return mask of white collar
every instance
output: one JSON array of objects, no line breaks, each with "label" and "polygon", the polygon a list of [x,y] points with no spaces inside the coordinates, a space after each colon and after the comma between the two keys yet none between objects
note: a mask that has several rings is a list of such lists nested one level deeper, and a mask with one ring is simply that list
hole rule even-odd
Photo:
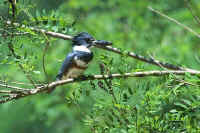
[{"label": "white collar", "polygon": [[84,46],[74,46],[73,49],[73,51],[81,51],[90,53],[92,51],[88,50],[90,49]]}]

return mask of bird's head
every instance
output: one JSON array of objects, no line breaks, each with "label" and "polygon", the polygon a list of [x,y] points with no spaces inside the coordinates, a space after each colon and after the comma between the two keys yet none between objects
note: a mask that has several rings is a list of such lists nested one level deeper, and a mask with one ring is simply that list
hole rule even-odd
[{"label": "bird's head", "polygon": [[73,40],[73,46],[83,46],[89,48],[94,45],[99,45],[103,46],[112,45],[112,43],[107,41],[101,40],[95,40],[89,33],[85,32],[82,32],[80,33],[75,36],[74,35],[72,42]]},{"label": "bird's head", "polygon": [[71,45],[76,46],[84,46],[88,48],[92,46],[94,40],[95,40],[91,35],[86,32],[82,32],[80,33],[75,36],[74,37],[72,41],[73,41],[73,44]]}]

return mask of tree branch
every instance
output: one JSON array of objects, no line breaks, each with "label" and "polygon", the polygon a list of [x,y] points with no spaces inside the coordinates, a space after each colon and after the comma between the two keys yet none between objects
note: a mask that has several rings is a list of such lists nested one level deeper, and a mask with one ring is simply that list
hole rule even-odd
[{"label": "tree branch", "polygon": [[[152,58],[148,58],[141,55],[139,55],[133,52],[128,52],[127,54],[128,56],[133,58],[150,64],[155,65],[160,67],[161,66],[168,69],[175,70],[190,70],[188,71],[194,70],[192,71],[197,71],[199,70],[195,70],[191,69],[178,66],[177,66],[173,64],[168,63],[159,61],[160,60],[156,60]],[[32,27],[28,27],[24,25],[20,25],[19,23],[13,23],[11,21],[7,21],[6,24],[10,25],[13,24],[12,25],[24,28],[28,28],[32,30],[33,31],[45,34],[52,37],[59,38],[66,40],[72,40],[73,38],[73,36],[67,35],[60,33],[53,32],[44,30],[45,29],[40,29]],[[105,46],[105,47],[97,45],[96,46],[96,47],[107,50],[108,51],[109,51],[122,55],[124,54],[124,52],[117,48],[114,48],[110,46]]]},{"label": "tree branch", "polygon": [[71,36],[60,33],[58,33],[50,31],[46,31],[46,30],[33,27],[28,27],[24,25],[22,25],[18,23],[13,23],[10,21],[6,21],[6,24],[11,25],[18,27],[24,28],[28,28],[33,31],[45,34],[52,37],[59,38],[66,40],[71,40],[74,38]]},{"label": "tree branch", "polygon": [[[49,90],[49,88],[60,86],[66,84],[77,82],[80,82],[90,80],[99,80],[103,79],[120,78],[136,77],[140,77],[157,76],[164,76],[172,74],[179,75],[184,75],[187,73],[192,74],[190,75],[195,75],[200,76],[200,72],[198,71],[191,71],[187,70],[189,71],[151,71],[139,72],[129,73],[119,74],[101,75],[93,75],[80,78],[63,80],[53,82],[49,84],[45,84],[34,89],[29,89],[29,90],[24,88],[20,88],[20,91],[17,91],[17,93],[14,93],[12,90],[12,93],[4,90],[1,90],[1,93],[5,92],[7,94],[14,94],[9,97],[7,97],[3,99],[1,97],[0,102],[1,103],[5,103],[14,100],[32,95],[35,95]],[[18,88],[11,86],[9,86],[9,88],[15,89],[19,89]],[[6,87],[8,85],[3,85],[3,87]],[[21,90],[25,90],[26,91],[21,91]]]},{"label": "tree branch", "polygon": [[155,13],[156,13],[165,18],[166,18],[171,21],[182,27],[186,30],[192,33],[197,37],[200,38],[200,34],[199,34],[193,30],[189,27],[181,23],[175,19],[168,16],[155,9],[153,9],[153,8],[149,6],[148,9]]},{"label": "tree branch", "polygon": [[[5,84],[0,84],[0,87],[3,87],[13,89],[22,91],[27,90],[29,89],[19,88],[21,87],[12,86]],[[0,89],[0,91],[1,91],[1,90]]]}]

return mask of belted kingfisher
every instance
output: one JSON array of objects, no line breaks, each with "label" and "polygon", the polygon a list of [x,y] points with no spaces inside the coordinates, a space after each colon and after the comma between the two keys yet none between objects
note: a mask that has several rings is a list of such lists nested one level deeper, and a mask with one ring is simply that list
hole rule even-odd
[{"label": "belted kingfisher", "polygon": [[[56,77],[56,80],[61,80],[71,78],[76,78],[82,75],[84,71],[88,68],[88,64],[93,58],[93,52],[88,48],[90,48],[94,45],[98,45],[103,46],[111,45],[112,43],[107,41],[101,40],[95,40],[91,35],[86,32],[82,32],[77,35],[73,37],[72,44],[72,52],[68,54],[64,61],[58,74]],[[51,92],[54,88],[51,88],[49,91]]]}]

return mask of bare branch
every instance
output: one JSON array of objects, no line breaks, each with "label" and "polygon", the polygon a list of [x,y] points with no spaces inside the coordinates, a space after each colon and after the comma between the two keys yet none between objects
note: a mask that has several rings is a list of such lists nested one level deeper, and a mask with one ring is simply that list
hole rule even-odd
[{"label": "bare branch", "polygon": [[[192,70],[194,69],[185,68],[178,66],[176,66],[176,65],[164,62],[161,62],[161,61],[150,58],[145,57],[141,55],[139,55],[133,52],[128,52],[127,54],[128,56],[141,61],[151,64],[155,65],[160,67],[161,66],[168,69],[175,70]],[[36,32],[39,32],[47,35],[52,37],[59,38],[66,40],[72,40],[73,38],[73,36],[63,34],[54,32],[48,31],[42,29],[38,29],[33,27],[27,27]],[[102,49],[103,49],[119,54],[123,55],[125,53],[119,49],[111,47],[112,46],[101,47],[98,45],[95,46]],[[14,26],[18,26],[18,27],[20,26],[24,28],[26,27],[25,25],[21,25],[18,23],[12,23],[11,21],[7,21],[6,24],[10,25],[13,24]],[[196,71],[198,70],[193,70]]]},{"label": "bare branch", "polygon": [[156,13],[165,18],[166,18],[171,21],[182,27],[186,30],[194,34],[196,37],[200,38],[200,34],[199,34],[193,30],[189,27],[181,23],[175,19],[168,16],[155,9],[153,9],[153,8],[149,6],[148,9]]},{"label": "bare branch", "polygon": [[17,90],[24,90],[22,91],[27,90],[29,89],[19,88],[21,87],[12,86],[5,84],[0,84],[0,87],[9,88]]},{"label": "bare branch", "polygon": [[[177,70],[191,70],[193,69],[185,68],[178,66],[168,63],[162,62],[158,60],[156,60],[152,58],[148,58],[141,55],[139,55],[133,52],[128,52],[127,54],[128,56],[141,61],[151,64],[155,65],[160,67],[161,66],[168,69]],[[123,55],[123,52],[120,50],[116,48],[114,48],[110,46],[103,47],[97,46],[98,47],[112,52]],[[196,71],[198,70],[193,70]]]},{"label": "bare branch", "polygon": [[[200,72],[194,71],[147,71],[143,72],[139,72],[129,73],[119,74],[101,75],[95,75],[79,78],[75,79],[71,79],[56,81],[49,84],[45,84],[42,86],[38,87],[34,89],[30,89],[29,91],[23,91],[10,96],[5,99],[0,100],[0,103],[6,103],[6,102],[14,100],[25,97],[32,95],[34,95],[38,94],[42,92],[46,92],[50,89],[49,88],[60,86],[62,85],[71,83],[84,81],[89,80],[99,80],[103,79],[120,78],[136,77],[140,77],[157,76],[164,76],[172,74],[177,75],[186,75],[184,74],[188,73],[192,75],[200,75]],[[6,94],[8,93],[7,91]],[[12,88],[14,88],[13,86]]]},{"label": "bare branch", "polygon": [[48,36],[47,38],[45,34],[46,42],[46,44],[44,50],[43,49],[42,63],[43,69],[45,76],[47,82],[49,82],[48,73],[47,75],[45,64],[45,58],[47,51],[49,47],[50,42],[49,41]]},{"label": "bare branch", "polygon": [[199,87],[200,85],[189,82],[179,79],[176,79],[176,81],[177,81],[184,84],[185,85],[189,85]]},{"label": "bare branch", "polygon": [[[32,86],[31,82],[29,85],[29,83],[25,83],[16,81],[10,81],[0,80],[0,83],[6,84],[10,84],[21,85]],[[34,85],[40,86],[43,84],[36,84]]]}]

